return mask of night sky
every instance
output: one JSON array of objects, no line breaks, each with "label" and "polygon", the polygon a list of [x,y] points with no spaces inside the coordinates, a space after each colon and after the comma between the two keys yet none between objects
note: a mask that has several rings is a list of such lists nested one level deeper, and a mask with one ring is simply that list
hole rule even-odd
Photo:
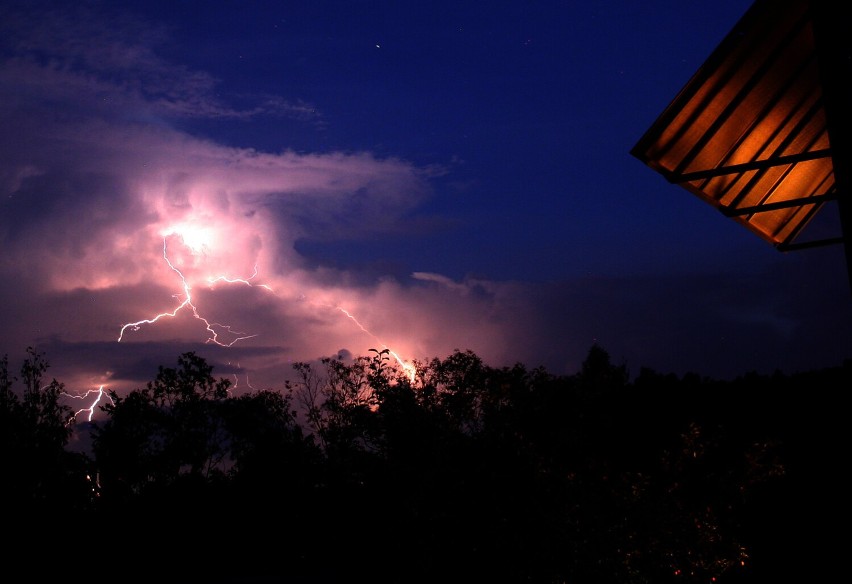
[{"label": "night sky", "polygon": [[7,354],[14,372],[29,345],[47,354],[53,376],[77,396],[101,386],[122,390],[140,387],[185,351],[196,351],[239,388],[280,387],[296,361],[364,355],[385,347],[406,363],[470,349],[494,366],[521,364],[573,375],[595,342],[635,376],[641,367],[728,379],[750,371],[790,373],[840,364],[852,355],[852,295],[842,246],[782,253],[641,163],[628,152],[751,5],[745,0],[704,1],[330,2],[7,2],[0,9],[0,331],[0,355]]}]

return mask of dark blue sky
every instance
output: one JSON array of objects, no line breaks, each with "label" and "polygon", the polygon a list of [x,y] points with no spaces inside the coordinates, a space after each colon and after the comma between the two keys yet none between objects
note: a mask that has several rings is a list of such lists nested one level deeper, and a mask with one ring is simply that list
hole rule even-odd
[{"label": "dark blue sky", "polygon": [[635,375],[643,365],[664,372],[730,377],[749,371],[793,371],[839,364],[852,355],[852,302],[842,247],[782,254],[630,156],[628,152],[750,6],[748,1],[571,2],[6,2],[0,12],[0,117],[6,129],[0,139],[0,220],[3,352],[18,356],[28,344],[40,347],[75,392],[100,384],[135,387],[185,350],[198,350],[240,384],[276,385],[292,362],[387,345],[406,362],[471,348],[491,364],[543,365],[555,373],[575,373],[592,343],[598,343]]},{"label": "dark blue sky", "polygon": [[[400,157],[422,167],[439,166],[447,173],[430,180],[434,193],[400,233],[353,239],[343,246],[315,235],[299,242],[299,249],[311,259],[341,267],[371,267],[403,277],[413,271],[436,271],[457,279],[472,275],[488,278],[548,281],[590,273],[624,274],[712,264],[725,267],[717,248],[736,244],[712,231],[703,236],[695,228],[718,229],[718,217],[667,185],[626,153],[749,5],[741,1],[709,4],[600,2],[596,3],[538,2],[472,3],[357,2],[277,3],[248,11],[239,3],[212,11],[187,2],[170,22],[175,28],[168,57],[214,73],[232,93],[271,94],[302,102],[317,116],[312,120],[279,119],[256,123],[187,120],[181,127],[197,135],[211,135],[230,144],[272,151],[291,149],[301,152],[369,151],[384,157]],[[152,6],[152,18],[170,11]]]}]

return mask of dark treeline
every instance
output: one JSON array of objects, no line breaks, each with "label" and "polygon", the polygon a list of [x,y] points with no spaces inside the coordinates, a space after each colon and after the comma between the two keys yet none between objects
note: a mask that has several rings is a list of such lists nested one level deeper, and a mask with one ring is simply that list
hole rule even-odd
[{"label": "dark treeline", "polygon": [[631,381],[626,366],[613,364],[604,348],[594,345],[578,373],[563,377],[523,366],[492,368],[470,351],[418,364],[416,376],[395,367],[385,350],[348,362],[327,358],[318,365],[295,364],[296,379],[280,390],[259,390],[236,396],[205,360],[193,353],[181,354],[176,368],[161,367],[153,382],[104,404],[102,420],[92,424],[91,452],[74,452],[67,447],[77,421],[61,398],[64,388],[56,379],[46,383],[47,359],[31,348],[17,376],[10,374],[8,360],[0,360],[0,410],[4,566],[30,576],[104,577],[163,582],[528,582],[585,584],[694,582],[741,583],[787,581],[804,569],[812,582],[837,563],[834,524],[849,516],[838,508],[846,459],[844,394],[852,385],[852,365],[794,374],[746,375],[730,381],[641,370]]}]

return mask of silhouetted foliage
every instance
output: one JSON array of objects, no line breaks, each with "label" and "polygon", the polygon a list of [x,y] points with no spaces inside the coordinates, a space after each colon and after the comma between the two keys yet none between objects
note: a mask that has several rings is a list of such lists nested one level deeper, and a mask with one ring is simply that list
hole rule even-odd
[{"label": "silhouetted foliage", "polygon": [[50,516],[59,510],[69,513],[85,509],[90,501],[92,486],[87,477],[87,456],[66,451],[75,416],[70,408],[61,404],[60,398],[65,386],[54,379],[44,384],[44,377],[50,366],[44,355],[32,347],[27,347],[27,356],[20,367],[21,392],[16,392],[15,383],[19,379],[9,373],[7,355],[0,360],[0,449],[3,461],[2,500],[7,502],[8,518],[22,519],[26,522]]},{"label": "silhouetted foliage", "polygon": [[204,360],[192,352],[179,357],[178,368],[160,368],[155,380],[123,397],[112,390],[109,403],[102,406],[108,421],[94,428],[93,451],[98,462],[102,495],[107,502],[112,496],[122,497],[150,495],[179,481],[210,481],[224,473],[227,453],[222,419],[218,409],[227,397],[228,380],[214,380],[211,373],[212,369]]},{"label": "silhouetted foliage", "polygon": [[[23,391],[16,395],[5,359],[0,362],[0,410],[3,454],[13,472],[4,487],[4,501],[21,500],[31,509],[62,513],[86,511],[94,534],[119,538],[126,546],[109,554],[108,561],[134,562],[134,546],[156,546],[184,559],[171,574],[220,582],[287,581],[334,582],[368,578],[375,582],[570,582],[574,583],[693,582],[763,582],[790,574],[790,559],[803,550],[815,554],[832,543],[812,534],[813,546],[789,541],[794,521],[817,533],[821,522],[803,511],[806,501],[824,517],[841,495],[838,488],[814,484],[838,484],[844,422],[836,411],[823,411],[821,399],[850,387],[852,365],[789,376],[748,374],[727,383],[689,374],[679,377],[643,368],[631,383],[625,366],[612,363],[606,350],[593,344],[577,375],[557,376],[522,364],[494,369],[469,350],[415,364],[414,370],[397,367],[386,349],[345,363],[340,357],[293,365],[296,376],[280,391],[268,389],[232,396],[228,380],[214,378],[212,367],[193,352],[180,355],[177,368],[160,368],[154,381],[123,396],[113,393],[93,431],[92,459],[65,451],[74,415],[58,401],[63,389],[57,381],[41,384],[48,363],[32,349],[22,369]],[[97,470],[97,481],[86,479],[90,464]]]}]

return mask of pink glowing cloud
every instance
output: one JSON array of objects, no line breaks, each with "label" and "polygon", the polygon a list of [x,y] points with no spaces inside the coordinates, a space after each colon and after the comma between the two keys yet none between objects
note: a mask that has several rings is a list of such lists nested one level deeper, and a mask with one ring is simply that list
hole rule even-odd
[{"label": "pink glowing cloud", "polygon": [[[66,344],[117,342],[141,347],[147,343],[212,343],[243,350],[232,355],[240,370],[260,370],[344,351],[365,355],[370,348],[389,348],[408,360],[442,356],[457,348],[486,349],[491,343],[503,344],[492,291],[477,298],[466,293],[466,285],[449,286],[440,275],[420,286],[388,278],[365,284],[346,272],[309,266],[294,248],[301,237],[332,241],[404,229],[404,217],[430,196],[429,178],[443,171],[434,165],[421,168],[401,159],[379,158],[368,152],[297,153],[292,151],[268,152],[227,146],[187,134],[168,122],[176,116],[248,118],[271,113],[316,118],[313,108],[266,97],[246,111],[232,110],[211,96],[215,82],[205,74],[167,63],[148,45],[127,43],[126,36],[93,29],[85,44],[71,42],[55,18],[19,26],[11,40],[17,50],[0,72],[4,92],[0,113],[11,125],[0,145],[3,157],[0,187],[9,213],[2,225],[5,244],[2,272],[30,293],[16,301],[24,313],[10,325],[11,338],[55,338]],[[87,383],[102,383],[111,373],[91,373]]]},{"label": "pink glowing cloud", "polygon": [[[0,353],[20,354],[28,344],[48,349],[55,375],[79,396],[102,386],[134,388],[152,378],[158,365],[173,365],[180,351],[200,350],[240,386],[278,386],[294,362],[339,354],[366,355],[371,348],[388,348],[407,360],[445,357],[454,350],[473,350],[491,365],[544,365],[557,372],[575,372],[592,342],[601,342],[617,361],[641,354],[652,360],[629,364],[701,369],[716,353],[730,370],[742,370],[763,355],[738,353],[725,339],[750,337],[769,362],[791,348],[781,344],[800,325],[809,344],[827,345],[826,359],[841,357],[824,338],[820,322],[844,322],[834,317],[799,323],[788,306],[812,306],[813,292],[801,289],[799,303],[777,299],[778,288],[749,281],[751,295],[741,296],[738,279],[729,279],[730,311],[713,313],[722,283],[694,278],[587,278],[579,281],[530,283],[450,276],[416,268],[405,276],[378,275],[316,265],[297,250],[299,241],[335,243],[402,235],[431,226],[436,214],[417,214],[433,196],[434,179],[456,168],[456,159],[421,164],[365,151],[304,152],[288,148],[289,135],[280,135],[281,149],[238,147],[191,128],[189,121],[250,124],[285,118],[307,133],[321,132],[328,122],[318,107],[297,97],[239,94],[209,74],[162,57],[171,31],[126,17],[106,19],[86,4],[53,6],[50,12],[4,13],[0,19],[0,216],[0,329],[3,333]],[[684,340],[684,322],[705,335]],[[679,299],[659,311],[661,291]],[[542,249],[544,259],[577,251]],[[771,334],[782,323],[784,338]],[[762,316],[744,323],[741,314]]]}]

